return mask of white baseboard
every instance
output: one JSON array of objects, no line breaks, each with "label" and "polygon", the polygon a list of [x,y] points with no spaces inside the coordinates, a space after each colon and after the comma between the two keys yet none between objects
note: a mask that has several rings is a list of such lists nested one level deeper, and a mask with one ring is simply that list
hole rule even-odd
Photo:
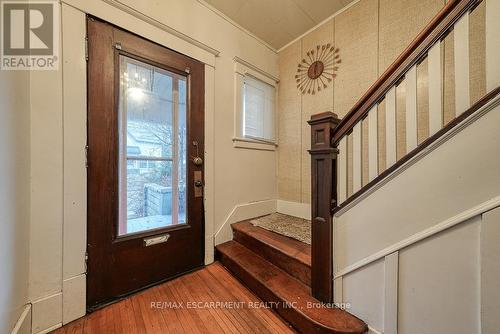
[{"label": "white baseboard", "polygon": [[276,200],[263,200],[265,201],[260,201],[236,205],[228,216],[223,224],[215,234],[214,239],[216,245],[232,240],[232,233],[231,224],[244,220],[253,218],[276,212]]},{"label": "white baseboard", "polygon": [[383,334],[383,332],[379,331],[368,325],[368,334]]},{"label": "white baseboard", "polygon": [[62,326],[63,311],[62,310],[63,303],[62,298],[62,291],[53,295],[42,298],[33,302],[32,303],[32,334],[42,334],[47,333],[53,330]]},{"label": "white baseboard", "polygon": [[14,327],[11,332],[11,334],[30,334],[31,332],[31,304],[27,304],[24,309]]},{"label": "white baseboard", "polygon": [[72,321],[84,316],[86,313],[86,274],[82,274],[68,279],[63,280],[63,312],[62,321],[64,325]]},{"label": "white baseboard", "polygon": [[281,200],[277,200],[277,212],[309,220],[311,220],[311,205],[308,203],[301,203]]},{"label": "white baseboard", "polygon": [[48,334],[57,329],[62,327],[62,323],[58,323],[60,324],[57,324],[44,330],[37,333],[35,334]]}]

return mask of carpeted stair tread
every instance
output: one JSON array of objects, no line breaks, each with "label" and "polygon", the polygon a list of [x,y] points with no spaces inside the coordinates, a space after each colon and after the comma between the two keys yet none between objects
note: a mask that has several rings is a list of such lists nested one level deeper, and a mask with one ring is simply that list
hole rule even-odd
[{"label": "carpeted stair tread", "polygon": [[305,243],[311,246],[311,221],[301,218],[276,212],[274,213],[255,218],[250,220],[253,225],[297,240]]}]

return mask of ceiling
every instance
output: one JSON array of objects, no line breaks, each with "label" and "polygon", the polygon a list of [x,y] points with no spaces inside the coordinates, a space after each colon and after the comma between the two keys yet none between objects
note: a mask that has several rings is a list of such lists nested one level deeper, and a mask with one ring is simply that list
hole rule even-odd
[{"label": "ceiling", "polygon": [[203,0],[224,14],[235,22],[261,39],[266,42],[274,48],[279,49],[303,34],[330,16],[355,0]]}]

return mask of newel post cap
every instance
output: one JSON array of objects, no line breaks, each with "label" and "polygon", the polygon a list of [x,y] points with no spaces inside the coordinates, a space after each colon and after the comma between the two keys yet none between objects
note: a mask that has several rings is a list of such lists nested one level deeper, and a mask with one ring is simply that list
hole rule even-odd
[{"label": "newel post cap", "polygon": [[308,151],[312,154],[336,153],[336,149],[333,147],[332,142],[333,132],[337,125],[339,124],[340,120],[336,114],[332,112],[323,112],[323,113],[312,115],[310,120],[308,122],[311,126],[311,149]]},{"label": "newel post cap", "polygon": [[341,121],[336,113],[329,111],[325,112],[312,115],[309,121],[308,120],[308,124],[313,125],[327,123],[331,123],[335,125],[336,126]]}]

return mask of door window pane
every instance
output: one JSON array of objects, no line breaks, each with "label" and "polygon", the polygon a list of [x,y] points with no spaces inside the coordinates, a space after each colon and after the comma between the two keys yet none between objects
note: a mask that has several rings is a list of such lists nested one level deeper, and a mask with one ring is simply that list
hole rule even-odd
[{"label": "door window pane", "polygon": [[119,111],[120,157],[119,163],[120,179],[120,201],[118,229],[119,235],[141,232],[186,223],[186,169],[187,130],[186,125],[186,78],[179,75],[125,56],[120,56]]}]

